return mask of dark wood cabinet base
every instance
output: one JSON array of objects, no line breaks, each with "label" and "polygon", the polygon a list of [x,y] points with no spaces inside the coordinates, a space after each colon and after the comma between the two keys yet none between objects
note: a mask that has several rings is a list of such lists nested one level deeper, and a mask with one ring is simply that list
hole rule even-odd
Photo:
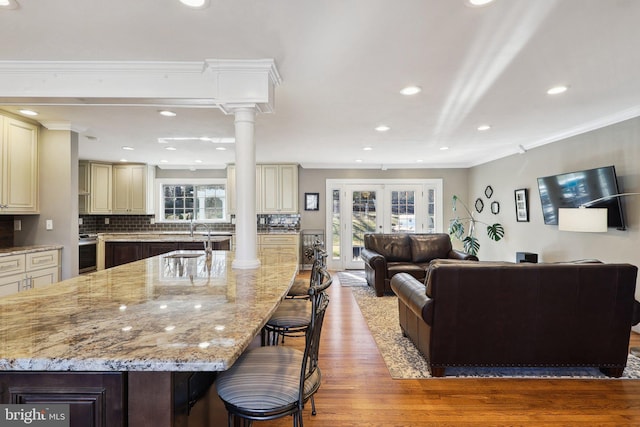
[{"label": "dark wood cabinet base", "polygon": [[195,419],[201,416],[202,411],[191,410],[206,394],[215,379],[215,373],[207,372],[9,372],[2,372],[0,376],[0,402],[4,404],[30,404],[53,403],[70,404],[70,427],[123,427],[130,426],[181,427],[204,426],[208,420]]}]

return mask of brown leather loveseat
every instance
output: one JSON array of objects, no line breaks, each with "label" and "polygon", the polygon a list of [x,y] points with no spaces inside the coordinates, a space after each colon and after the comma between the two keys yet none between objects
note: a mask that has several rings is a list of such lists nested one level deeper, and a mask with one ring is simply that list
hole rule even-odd
[{"label": "brown leather loveseat", "polygon": [[406,273],[393,276],[391,287],[398,297],[400,325],[404,333],[422,353],[433,376],[444,376],[446,367],[475,366],[523,366],[530,367],[553,366],[584,366],[597,367],[608,376],[620,377],[626,365],[631,326],[639,322],[640,305],[634,297],[638,267],[629,264],[575,263],[541,264],[519,264],[484,262],[449,262],[436,260],[429,266],[426,285]]},{"label": "brown leather loveseat", "polygon": [[478,260],[475,256],[453,249],[450,236],[444,233],[417,234],[401,233],[377,233],[364,235],[364,248],[361,252],[361,257],[364,261],[366,278],[368,285],[374,288],[378,297],[391,292],[390,283],[392,276],[400,272],[405,272],[420,280],[425,279],[425,272],[431,260],[440,258],[466,260]]}]

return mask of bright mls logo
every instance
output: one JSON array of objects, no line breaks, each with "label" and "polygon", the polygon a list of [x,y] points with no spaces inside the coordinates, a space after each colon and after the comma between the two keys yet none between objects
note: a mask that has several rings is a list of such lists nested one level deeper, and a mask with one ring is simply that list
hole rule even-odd
[{"label": "bright mls logo", "polygon": [[28,426],[41,427],[69,427],[69,404],[10,404],[8,405],[0,405],[0,427]]}]

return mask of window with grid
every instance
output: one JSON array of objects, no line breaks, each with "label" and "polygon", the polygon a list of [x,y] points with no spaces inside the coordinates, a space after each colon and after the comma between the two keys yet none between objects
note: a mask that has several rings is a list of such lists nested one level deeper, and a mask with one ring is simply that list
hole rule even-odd
[{"label": "window with grid", "polygon": [[160,221],[226,221],[226,185],[223,183],[205,183],[201,184],[191,183],[161,183],[161,189],[162,199],[160,205],[162,211],[160,217]]}]

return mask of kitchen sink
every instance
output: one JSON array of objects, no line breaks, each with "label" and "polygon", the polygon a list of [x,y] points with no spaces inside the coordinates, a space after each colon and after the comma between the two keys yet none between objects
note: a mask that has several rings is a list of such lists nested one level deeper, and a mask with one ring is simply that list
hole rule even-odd
[{"label": "kitchen sink", "polygon": [[185,258],[196,258],[204,255],[204,252],[184,252],[178,251],[180,252],[175,252],[168,255],[165,255],[164,258],[178,259]]}]

